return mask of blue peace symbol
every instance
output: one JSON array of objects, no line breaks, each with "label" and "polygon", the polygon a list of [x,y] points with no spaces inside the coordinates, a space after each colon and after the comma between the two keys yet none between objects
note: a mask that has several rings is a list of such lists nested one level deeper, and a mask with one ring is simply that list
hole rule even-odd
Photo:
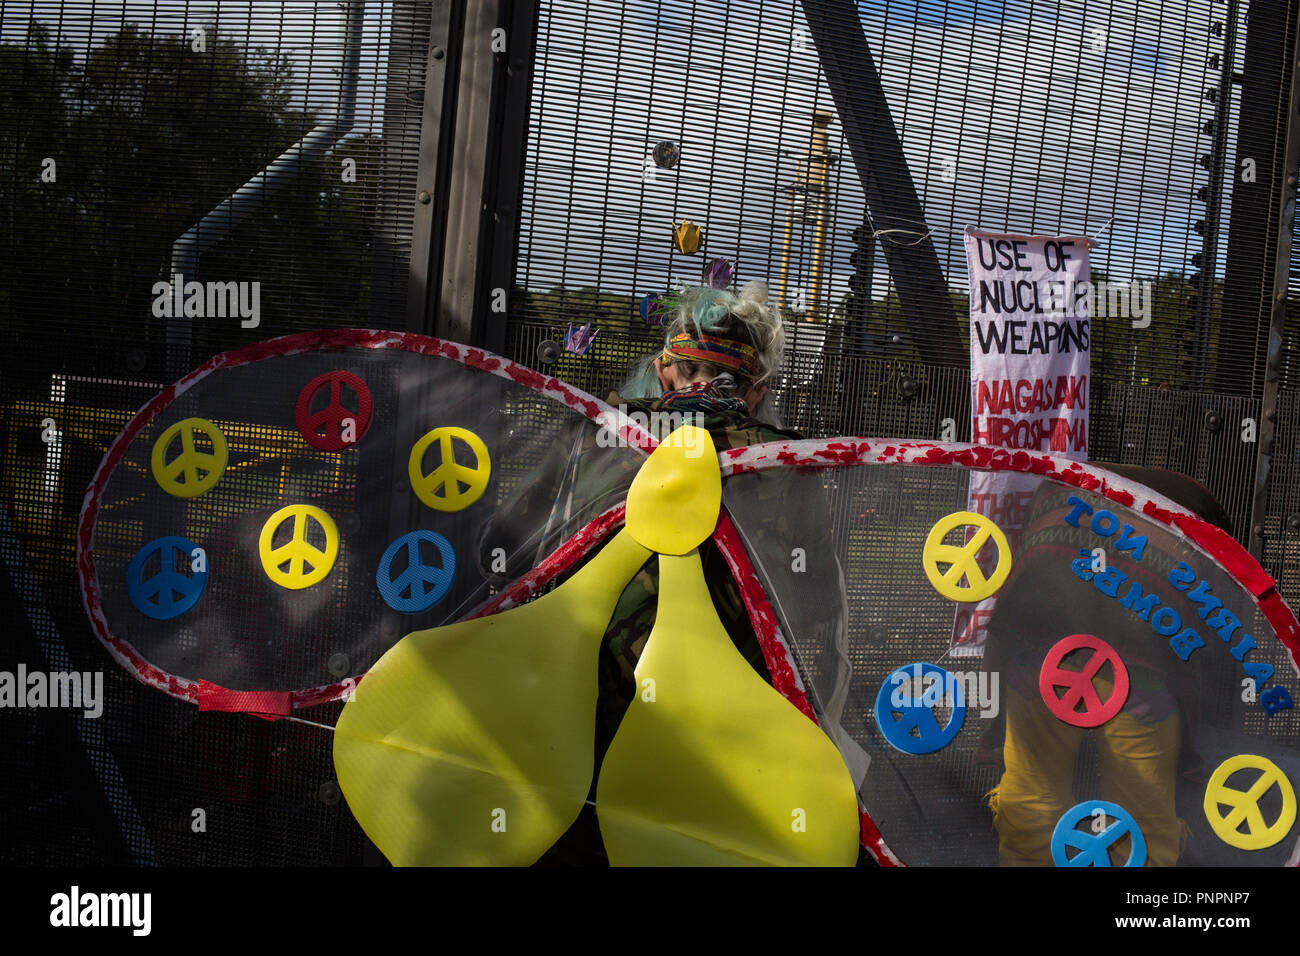
[{"label": "blue peace symbol", "polygon": [[[179,550],[183,554],[185,563],[189,565],[193,552],[200,547],[185,537],[177,536],[164,536],[149,542],[136,553],[127,569],[127,593],[132,603],[140,612],[153,619],[166,620],[174,618],[191,609],[199,600],[205,588],[208,575],[207,569],[187,575],[176,570],[176,554]],[[158,573],[146,580],[142,576],[145,564],[155,553],[159,554],[161,565]]]},{"label": "blue peace symbol", "polygon": [[[377,585],[386,603],[396,611],[411,614],[427,611],[444,598],[449,591],[455,574],[456,562],[454,550],[447,539],[433,531],[417,530],[403,535],[391,543],[382,556],[376,575]],[[436,548],[441,558],[441,566],[427,565],[421,558],[421,542],[428,542]],[[407,555],[407,567],[396,578],[392,577],[392,562],[403,549]],[[432,585],[427,591],[425,584]]]},{"label": "blue peace symbol", "polygon": [[[885,679],[876,698],[874,711],[877,722],[887,741],[896,749],[912,755],[921,755],[935,752],[950,743],[960,731],[964,721],[965,710],[963,686],[944,669],[929,663],[919,662],[898,668]],[[932,708],[947,692],[952,694],[951,712],[945,726],[940,729]],[[931,675],[936,678],[920,699],[914,699],[910,691],[904,692],[906,685],[915,678],[924,678]],[[926,701],[933,694],[934,701]]]},{"label": "blue peace symbol", "polygon": [[[1116,804],[1098,799],[1078,804],[1065,812],[1056,825],[1051,838],[1051,850],[1054,863],[1059,867],[1110,867],[1109,847],[1126,833],[1130,835],[1130,852],[1125,867],[1142,867],[1146,859],[1146,844],[1140,829],[1132,816]],[[1098,808],[1114,821],[1099,833],[1074,829],[1080,821],[1093,815]],[[1067,855],[1068,846],[1078,851],[1072,858]]]}]

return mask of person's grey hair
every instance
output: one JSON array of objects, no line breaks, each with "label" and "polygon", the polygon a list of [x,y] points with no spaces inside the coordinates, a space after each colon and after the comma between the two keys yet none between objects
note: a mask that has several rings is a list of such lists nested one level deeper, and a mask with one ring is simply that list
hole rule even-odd
[{"label": "person's grey hair", "polygon": [[[678,334],[722,333],[748,340],[755,348],[759,369],[755,378],[739,381],[735,375],[706,362],[682,363],[694,381],[712,381],[723,395],[734,395],[748,384],[767,382],[779,369],[783,360],[786,341],[780,309],[770,301],[766,282],[752,280],[744,285],[737,294],[705,287],[691,287],[681,297],[674,315],[665,325],[664,347]],[[639,359],[619,393],[628,398],[654,398],[663,394],[653,363],[663,352],[657,351]],[[778,416],[772,406],[770,390],[754,410],[753,418],[779,426]]]}]

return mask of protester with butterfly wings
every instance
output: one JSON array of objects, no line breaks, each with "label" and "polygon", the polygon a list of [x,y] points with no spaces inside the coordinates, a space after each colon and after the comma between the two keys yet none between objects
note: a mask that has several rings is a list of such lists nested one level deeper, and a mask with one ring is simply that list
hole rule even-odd
[{"label": "protester with butterfly wings", "polygon": [[[767,302],[767,286],[752,281],[735,294],[712,287],[689,288],[674,301],[659,304],[671,317],[665,325],[664,348],[640,359],[625,384],[607,398],[610,405],[650,422],[689,422],[709,430],[718,451],[771,441],[797,439],[802,436],[780,427],[770,402],[768,382],[781,365],[785,341],[780,312]],[[635,470],[598,453],[605,443],[595,427],[583,425],[566,442],[557,442],[533,479],[497,511],[492,525],[484,531],[481,553],[484,564],[491,545],[499,545],[506,527],[546,529],[535,540],[519,541],[510,552],[515,556],[506,578],[532,566],[625,492]],[[600,652],[596,755],[599,764],[637,690],[633,673],[656,619],[658,564],[653,556],[621,594]],[[720,618],[741,654],[770,683],[762,652],[735,583],[723,557],[708,540],[701,548],[702,565]],[[589,805],[565,838],[542,860],[546,863],[592,863],[604,857],[598,829]],[[830,517],[825,502],[790,502],[775,481],[769,487],[772,510],[786,513],[785,527],[800,540],[819,537],[812,528]],[[842,578],[830,552],[813,558],[834,565],[808,578],[833,583]],[[842,590],[828,613],[837,615],[836,627],[843,627]]]},{"label": "protester with butterfly wings", "polygon": [[[1102,540],[1090,530],[1080,495],[1103,508],[1105,500],[1045,482],[1034,497],[1010,578],[1001,590],[988,632],[987,666],[1004,673],[1005,740],[1001,747],[1003,775],[989,795],[1003,865],[1053,865],[1049,844],[1057,821],[1072,803],[1077,758],[1088,733],[1095,735],[1099,763],[1101,796],[1129,812],[1143,833],[1147,866],[1172,866],[1180,859],[1188,829],[1176,803],[1176,780],[1197,764],[1189,733],[1200,703],[1195,675],[1152,630],[1147,618],[1085,583],[1094,577],[1092,551]],[[1072,621],[1085,621],[1118,654],[1125,670],[1122,710],[1099,725],[1077,719],[1075,726],[1047,708],[1039,684],[1043,662],[1055,644],[1076,629]],[[1132,553],[1110,549],[1108,560],[1123,570],[1125,585],[1168,605],[1180,599],[1167,576],[1181,551],[1174,536],[1153,525],[1143,528],[1141,561],[1132,561]],[[1155,489],[1224,529],[1229,519],[1209,492],[1191,479],[1162,469],[1105,464],[1109,468]],[[1092,680],[1103,700],[1117,693],[1113,664],[1106,664]],[[1045,593],[1061,601],[1059,615],[1038,614]],[[1079,671],[1083,665],[1068,656],[1060,662],[1065,672]],[[1112,848],[1113,865],[1124,865],[1123,854]]]}]

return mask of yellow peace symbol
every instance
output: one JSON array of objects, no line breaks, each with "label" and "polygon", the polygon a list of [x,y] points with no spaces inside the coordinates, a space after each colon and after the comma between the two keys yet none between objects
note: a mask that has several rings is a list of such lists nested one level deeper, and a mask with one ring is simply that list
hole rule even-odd
[{"label": "yellow peace symbol", "polygon": [[[933,587],[943,596],[957,602],[971,602],[983,600],[996,592],[1009,575],[1011,563],[1010,547],[1004,533],[988,518],[980,514],[962,511],[951,514],[941,519],[932,528],[923,547],[922,563],[926,574]],[[980,550],[991,536],[998,548],[998,561],[992,576],[986,579],[976,560]],[[949,532],[962,525],[973,525],[978,529],[973,537],[961,546],[943,544],[943,540]],[[951,565],[947,571],[941,573],[938,566],[942,563]],[[963,576],[969,582],[967,587],[959,586]]]},{"label": "yellow peace symbol", "polygon": [[[1294,789],[1284,773],[1272,761],[1260,756],[1243,754],[1227,758],[1213,773],[1207,785],[1203,803],[1204,812],[1214,832],[1228,845],[1247,850],[1264,849],[1275,844],[1285,837],[1296,819],[1297,805]],[[1270,825],[1265,822],[1258,801],[1276,784],[1282,793],[1282,806],[1278,818]],[[1244,769],[1258,769],[1262,773],[1247,790],[1241,791],[1227,786],[1226,781],[1234,772]],[[1226,815],[1220,813],[1221,804],[1231,808]],[[1244,821],[1248,832],[1243,833],[1238,829]]]},{"label": "yellow peace symbol", "polygon": [[[484,492],[490,479],[491,463],[486,445],[475,433],[460,427],[447,426],[433,429],[421,438],[412,449],[408,469],[413,490],[423,503],[437,510],[451,512],[462,510],[475,502]],[[473,468],[458,464],[455,459],[453,441],[457,437],[468,445],[475,455],[476,463]],[[439,442],[440,464],[429,474],[424,474],[422,465],[425,452],[435,441]],[[460,490],[461,485],[467,485],[465,492]]]},{"label": "yellow peace symbol", "polygon": [[[162,489],[173,496],[185,498],[197,497],[214,486],[221,477],[226,466],[228,448],[224,433],[210,421],[199,418],[189,418],[178,422],[166,429],[154,444],[151,456],[151,469],[156,481]],[[211,453],[201,452],[196,449],[194,431],[202,432],[214,446]],[[165,458],[168,447],[180,435],[181,453],[169,462]]]},{"label": "yellow peace symbol", "polygon": [[[300,504],[285,507],[274,513],[264,525],[259,538],[259,554],[265,573],[275,583],[288,589],[304,589],[317,583],[328,575],[336,559],[339,548],[339,535],[335,523],[327,513],[315,506]],[[326,543],[323,551],[308,542],[306,538],[310,519],[316,521],[324,530]],[[287,543],[277,548],[272,547],[275,534],[283,523],[290,518],[293,522],[292,538]],[[287,564],[288,570],[281,570]],[[308,564],[312,570],[306,571]]]}]

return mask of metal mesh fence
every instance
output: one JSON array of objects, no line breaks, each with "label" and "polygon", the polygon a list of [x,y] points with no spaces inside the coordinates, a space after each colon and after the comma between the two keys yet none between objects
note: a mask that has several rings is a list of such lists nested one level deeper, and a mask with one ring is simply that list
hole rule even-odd
[{"label": "metal mesh fence", "polygon": [[[1134,384],[1260,394],[1263,338],[1258,319],[1261,257],[1245,253],[1245,228],[1267,229],[1267,177],[1273,153],[1231,155],[1245,115],[1261,148],[1281,149],[1276,105],[1286,77],[1265,50],[1246,61],[1247,5],[1200,0],[1115,6],[1086,1],[1044,6],[1009,0],[976,8],[882,0],[850,4],[773,0],[745,6],[680,3],[541,4],[516,281],[528,294],[524,313],[616,325],[644,293],[699,276],[702,261],[720,255],[737,260],[740,280],[763,277],[797,318],[848,324],[844,351],[863,355],[894,351],[961,364],[962,342],[924,340],[950,316],[960,319],[941,336],[963,335],[966,268],[960,233],[965,224],[1020,233],[1096,235],[1102,243],[1091,258],[1096,279],[1139,283],[1143,297],[1094,311],[1094,375]],[[1234,291],[1233,307],[1256,308],[1244,325],[1221,312],[1228,259],[1228,212],[1238,193],[1249,194],[1236,229],[1233,264],[1253,268],[1254,282]],[[1290,32],[1293,15],[1280,3],[1249,5],[1254,34]],[[704,226],[703,253],[688,257],[672,247],[669,226],[685,218]],[[852,85],[856,105],[880,121],[864,134],[844,112],[840,85]],[[579,314],[572,297],[582,289],[596,298]],[[660,143],[679,159],[667,167],[654,158]],[[1233,66],[1246,66],[1245,82],[1234,82]]]},{"label": "metal mesh fence", "polygon": [[[1276,194],[1283,153],[1295,10],[1284,3],[1140,2],[1119,10],[1090,0],[1047,6],[1005,1],[976,8],[876,0],[851,4],[773,0],[747,6],[665,3],[541,4],[526,156],[510,355],[529,363],[560,355],[550,371],[601,394],[618,386],[633,360],[657,348],[658,328],[641,320],[642,296],[699,278],[715,256],[736,262],[736,282],[765,279],[790,318],[788,363],[774,385],[783,422],[811,436],[859,434],[970,440],[966,270],[960,232],[967,223],[994,230],[1096,236],[1092,277],[1115,293],[1098,297],[1092,318],[1091,459],[1171,468],[1201,481],[1220,499],[1239,541],[1249,541],[1265,378]],[[1270,507],[1265,565],[1277,571],[1290,532]],[[590,351],[580,357],[563,351],[566,329],[590,322],[600,330]],[[671,228],[685,219],[703,227],[701,250],[689,256],[673,244]],[[1278,369],[1284,391],[1295,384],[1289,318]],[[1280,459],[1269,474],[1277,495],[1287,496],[1291,472]]]},{"label": "metal mesh fence", "polygon": [[160,1],[112,5],[63,2],[0,7],[0,375],[0,540],[5,634],[0,669],[100,674],[103,714],[90,720],[76,712],[0,707],[2,757],[0,858],[11,864],[126,863],[310,864],[360,862],[365,842],[333,783],[329,732],[302,724],[205,713],[138,683],[112,662],[92,635],[81,602],[75,563],[75,524],[93,471],[131,414],[170,381],[217,352],[293,331],[335,326],[402,326],[405,309],[427,43],[428,17],[417,5],[377,3],[181,4]]},{"label": "metal mesh fence", "polygon": [[[773,389],[782,421],[810,436],[849,434],[969,440],[964,227],[1095,235],[1094,275],[1140,285],[1140,296],[1094,324],[1091,458],[1172,468],[1202,481],[1226,507],[1239,541],[1249,535],[1258,446],[1243,436],[1261,419],[1295,11],[1285,0],[1141,0],[1122,9],[1107,0],[958,4],[908,0],[721,2],[538,3],[536,54],[526,71],[528,144],[519,164],[521,188],[506,354],[604,397],[662,337],[639,317],[641,296],[698,278],[715,255],[736,260],[738,281],[764,278],[791,317],[790,356]],[[9,862],[344,863],[362,860],[365,842],[333,787],[327,731],[206,714],[137,684],[110,662],[91,635],[77,592],[72,533],[90,475],[128,416],[166,384],[213,353],[285,333],[331,326],[405,327],[412,273],[437,277],[437,263],[412,262],[414,209],[442,157],[421,156],[425,88],[433,4],[128,2],[111,5],[55,0],[0,8],[0,583],[7,634],[1,666],[102,671],[109,706],[100,720],[0,708],[1,859]],[[1300,601],[1300,377],[1295,310],[1289,308],[1280,353],[1263,561],[1291,602]],[[704,227],[700,253],[674,251],[670,227],[687,219]],[[566,328],[592,322],[601,330],[585,356],[563,349]],[[871,107],[846,123],[846,88]],[[272,166],[275,178],[225,204]]]}]

